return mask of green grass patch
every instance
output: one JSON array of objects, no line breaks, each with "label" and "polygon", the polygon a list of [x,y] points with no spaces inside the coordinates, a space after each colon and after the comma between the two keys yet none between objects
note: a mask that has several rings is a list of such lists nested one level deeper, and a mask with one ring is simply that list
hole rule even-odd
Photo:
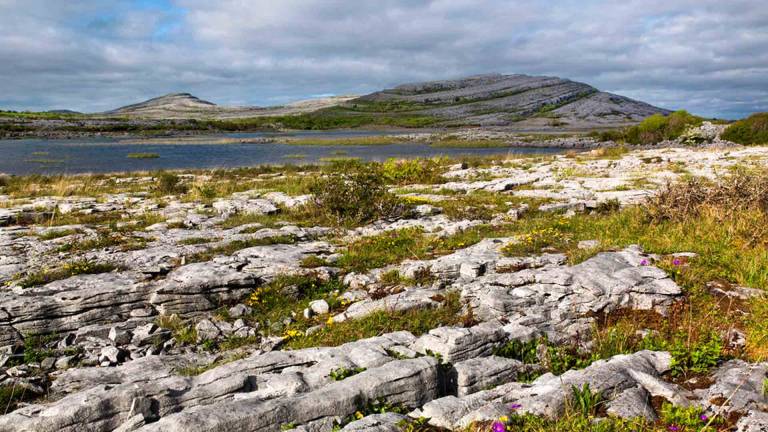
[{"label": "green grass patch", "polygon": [[404,312],[390,312],[384,311],[376,312],[364,318],[335,323],[307,336],[293,338],[288,342],[288,346],[293,349],[299,349],[320,346],[337,346],[350,342],[396,331],[409,331],[416,335],[420,335],[440,326],[455,325],[462,322],[461,307],[458,293],[450,293],[446,295],[442,306],[431,309],[414,309]]},{"label": "green grass patch", "polygon": [[26,275],[23,279],[20,280],[16,283],[23,288],[44,285],[51,282],[68,278],[74,276],[84,274],[92,274],[107,273],[117,269],[114,265],[103,263],[96,263],[86,260],[69,262],[58,268],[42,270],[37,272]]},{"label": "green grass patch", "polygon": [[160,157],[160,155],[156,153],[130,153],[125,157],[132,159],[155,159]]}]

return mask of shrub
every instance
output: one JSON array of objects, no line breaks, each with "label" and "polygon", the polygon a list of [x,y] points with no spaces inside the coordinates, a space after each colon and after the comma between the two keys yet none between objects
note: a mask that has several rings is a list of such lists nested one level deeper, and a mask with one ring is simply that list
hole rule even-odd
[{"label": "shrub", "polygon": [[[623,134],[624,141],[632,144],[643,145],[657,144],[662,141],[676,139],[691,127],[699,126],[703,122],[702,118],[692,115],[686,111],[680,110],[665,116],[661,114],[655,114],[647,118],[637,125],[625,130]],[[614,134],[611,138],[617,138]]]},{"label": "shrub", "polygon": [[750,171],[738,170],[730,175],[723,178],[716,182],[712,182],[704,178],[696,177],[689,178],[673,185],[668,185],[658,194],[650,200],[647,210],[653,220],[682,220],[687,217],[698,215],[703,207],[716,208],[726,215],[730,215],[737,211],[748,210],[759,210],[768,213],[768,170]]},{"label": "shrub", "polygon": [[398,185],[417,183],[438,183],[442,182],[441,171],[441,164],[439,159],[415,159],[405,160],[391,158],[382,164],[382,173],[386,181],[391,184],[400,184]]},{"label": "shrub", "polygon": [[334,164],[331,174],[320,178],[310,187],[310,191],[315,197],[315,203],[318,209],[333,223],[338,225],[349,226],[371,222],[378,219],[393,219],[403,214],[406,207],[391,193],[387,190],[385,178],[380,165],[353,161],[346,161]]},{"label": "shrub", "polygon": [[157,183],[156,188],[159,193],[164,194],[181,194],[187,192],[187,187],[181,183],[181,179],[175,174],[171,173],[161,172],[157,177]]},{"label": "shrub", "polygon": [[735,122],[727,128],[721,136],[721,138],[732,142],[745,145],[768,144],[768,113],[756,113],[745,119]]},{"label": "shrub", "polygon": [[664,403],[661,408],[660,413],[661,421],[668,426],[668,430],[707,432],[714,432],[719,429],[710,426],[715,425],[719,425],[723,423],[722,419],[715,417],[711,418],[705,415],[702,408],[693,406],[688,408],[671,405],[673,404]]},{"label": "shrub", "polygon": [[367,369],[362,367],[350,368],[341,367],[331,371],[329,375],[330,378],[335,381],[341,381],[347,378],[365,371]]}]

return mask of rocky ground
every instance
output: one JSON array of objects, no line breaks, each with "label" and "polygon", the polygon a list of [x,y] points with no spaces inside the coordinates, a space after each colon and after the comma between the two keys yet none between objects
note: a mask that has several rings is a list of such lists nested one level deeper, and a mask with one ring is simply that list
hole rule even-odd
[{"label": "rocky ground", "polygon": [[[657,243],[694,234],[671,226],[653,241],[632,237],[631,219],[669,183],[690,177],[718,179],[735,170],[765,167],[768,148],[724,147],[703,149],[600,150],[560,156],[437,162],[431,176],[398,176],[408,165],[390,175],[389,189],[411,210],[394,218],[349,224],[320,223],[311,209],[318,203],[305,184],[335,173],[312,168],[50,179],[5,179],[0,196],[0,347],[0,383],[5,413],[0,419],[0,431],[271,431],[519,430],[547,430],[563,422],[558,430],[768,430],[768,363],[762,362],[756,328],[733,324],[749,317],[765,286],[743,286],[737,270],[727,281],[697,275],[713,260],[701,254],[695,242]],[[690,340],[694,322],[709,322],[717,336],[701,344],[676,347],[677,330]],[[713,306],[695,319],[691,311],[700,300]],[[738,266],[762,268],[746,252]],[[732,323],[717,328],[719,318]]]}]

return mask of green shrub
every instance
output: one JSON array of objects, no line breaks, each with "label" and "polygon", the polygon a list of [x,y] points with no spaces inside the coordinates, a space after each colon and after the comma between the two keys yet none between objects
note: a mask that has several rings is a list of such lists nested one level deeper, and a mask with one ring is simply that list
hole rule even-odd
[{"label": "green shrub", "polygon": [[705,432],[714,432],[718,430],[715,426],[723,423],[722,419],[718,417],[711,417],[704,415],[702,408],[693,406],[685,408],[673,405],[669,403],[664,403],[661,408],[660,413],[661,421],[667,426],[669,430]]},{"label": "green shrub", "polygon": [[406,160],[391,158],[382,164],[382,173],[387,183],[400,185],[418,183],[424,184],[429,183],[438,183],[442,182],[441,169],[442,167],[439,159],[412,159]]},{"label": "green shrub", "polygon": [[318,179],[310,188],[311,193],[315,196],[315,203],[319,211],[323,213],[332,223],[343,226],[350,226],[367,223],[380,219],[390,219],[395,218],[403,214],[406,206],[393,194],[388,191],[385,178],[380,165],[376,164],[353,161],[345,161],[334,165],[331,173]]},{"label": "green shrub", "polygon": [[720,337],[713,333],[701,337],[696,340],[689,340],[688,334],[681,333],[667,339],[652,337],[646,338],[643,342],[643,348],[658,351],[669,351],[672,356],[672,360],[670,372],[671,376],[686,376],[690,374],[700,374],[708,372],[711,368],[715,367],[723,357],[723,343]]},{"label": "green shrub", "polygon": [[631,127],[624,132],[624,140],[629,143],[633,144],[642,145],[656,144],[665,140],[672,140],[677,138],[685,132],[688,128],[698,126],[703,122],[702,118],[690,114],[686,111],[680,110],[665,116],[661,114],[655,114],[645,119],[639,125]]},{"label": "green shrub", "polygon": [[347,378],[355,375],[365,371],[367,369],[362,367],[353,368],[349,368],[341,367],[330,371],[329,375],[330,378],[335,381],[341,381]]},{"label": "green shrub", "polygon": [[159,193],[164,194],[182,194],[187,191],[187,187],[181,183],[181,179],[176,174],[164,172],[161,172],[157,177],[157,182],[156,189]]},{"label": "green shrub", "polygon": [[721,136],[721,138],[732,142],[745,145],[768,144],[768,113],[756,113],[745,119],[735,122],[727,128]]}]

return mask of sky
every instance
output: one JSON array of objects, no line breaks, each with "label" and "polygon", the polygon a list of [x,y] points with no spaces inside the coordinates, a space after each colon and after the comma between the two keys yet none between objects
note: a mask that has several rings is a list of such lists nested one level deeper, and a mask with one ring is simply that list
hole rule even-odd
[{"label": "sky", "polygon": [[49,0],[0,0],[0,108],[20,110],[71,109],[86,112],[100,112],[167,93],[186,92],[222,105],[274,105],[322,95],[364,94],[408,82],[445,79],[492,72],[560,76],[670,109],[684,109],[708,117],[733,118],[768,109],[768,7],[763,0],[635,0],[613,1],[579,0]]}]

